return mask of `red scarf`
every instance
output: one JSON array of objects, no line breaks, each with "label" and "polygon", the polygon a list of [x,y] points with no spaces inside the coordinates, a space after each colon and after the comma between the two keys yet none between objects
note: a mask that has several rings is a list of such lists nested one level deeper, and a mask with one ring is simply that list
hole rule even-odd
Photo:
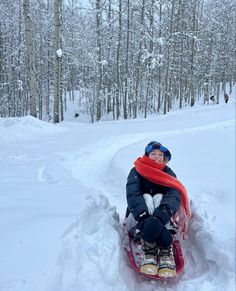
[{"label": "red scarf", "polygon": [[135,168],[140,175],[146,179],[156,184],[172,188],[178,191],[181,195],[181,209],[175,214],[174,219],[181,229],[183,238],[186,238],[188,222],[191,214],[190,208],[187,191],[183,184],[177,179],[162,171],[166,165],[163,163],[157,163],[144,155],[143,157],[140,157],[134,162]]}]

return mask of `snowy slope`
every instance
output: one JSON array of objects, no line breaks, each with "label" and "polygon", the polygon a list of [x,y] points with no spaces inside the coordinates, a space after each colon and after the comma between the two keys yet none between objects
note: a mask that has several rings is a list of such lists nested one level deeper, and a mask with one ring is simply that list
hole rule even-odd
[{"label": "snowy slope", "polygon": [[[0,235],[0,291],[62,291],[145,290],[197,290],[201,291],[218,290],[235,290],[235,284],[235,94],[228,104],[211,105],[184,109],[154,118],[111,122],[102,122],[94,125],[75,122],[65,122],[59,125],[47,124],[31,117],[0,119]],[[141,278],[131,270],[122,248],[123,239],[122,222],[126,208],[125,188],[126,178],[134,160],[143,153],[145,145],[152,140],[159,140],[171,150],[173,158],[170,165],[188,190],[193,212],[187,241],[181,242],[186,261],[185,272],[177,279],[168,283],[152,282]]]}]

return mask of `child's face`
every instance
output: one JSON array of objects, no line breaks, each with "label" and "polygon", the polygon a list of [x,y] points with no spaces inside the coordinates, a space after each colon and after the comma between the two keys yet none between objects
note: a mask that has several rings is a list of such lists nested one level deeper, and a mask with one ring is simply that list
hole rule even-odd
[{"label": "child's face", "polygon": [[158,163],[163,163],[164,161],[164,156],[163,152],[158,149],[154,149],[149,155],[149,158]]}]

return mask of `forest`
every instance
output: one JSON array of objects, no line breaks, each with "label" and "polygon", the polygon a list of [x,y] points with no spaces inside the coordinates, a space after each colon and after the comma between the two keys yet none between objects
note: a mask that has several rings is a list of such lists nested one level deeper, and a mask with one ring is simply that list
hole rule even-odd
[{"label": "forest", "polygon": [[83,2],[75,0],[1,0],[0,5],[0,118],[31,115],[42,120],[57,123],[63,121],[68,101],[74,101],[77,112],[88,114],[92,123],[99,120],[108,113],[114,119],[131,119],[141,116],[145,118],[151,114],[165,114],[173,108],[181,108],[187,106],[194,106],[198,100],[207,105],[210,101],[210,96],[215,95],[215,103],[219,103],[220,92],[231,94],[233,84],[236,82],[236,2],[232,0],[90,0]]}]

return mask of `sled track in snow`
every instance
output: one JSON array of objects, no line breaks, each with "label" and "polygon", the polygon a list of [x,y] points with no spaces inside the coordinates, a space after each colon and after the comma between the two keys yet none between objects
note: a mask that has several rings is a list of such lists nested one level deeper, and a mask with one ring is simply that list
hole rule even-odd
[{"label": "sled track in snow", "polygon": [[[127,290],[138,290],[142,291],[159,290],[186,290],[190,291],[201,290],[216,291],[224,289],[223,282],[232,280],[233,276],[229,271],[231,268],[228,263],[228,258],[217,241],[214,238],[214,234],[210,232],[207,217],[202,217],[197,204],[192,203],[192,209],[193,213],[189,228],[189,239],[181,243],[185,259],[185,271],[180,278],[168,283],[144,281],[130,269],[127,260],[120,259],[121,268],[120,274],[128,286],[132,279],[132,283]],[[64,167],[71,170],[71,174],[74,178],[79,179],[82,184],[89,189],[89,193],[95,196],[100,193],[106,197],[111,202],[115,204],[116,199],[121,199],[120,194],[124,189],[124,185],[120,184],[114,185],[114,180],[112,177],[117,175],[111,166],[111,162],[117,152],[137,143],[145,142],[154,138],[158,135],[159,138],[181,135],[192,134],[208,131],[215,131],[233,128],[236,125],[234,120],[232,120],[191,128],[186,128],[179,130],[172,130],[164,132],[152,132],[127,135],[127,134],[98,141],[88,146],[84,149],[70,154],[64,155]],[[119,247],[119,241],[115,244]],[[209,244],[211,247],[209,253]],[[119,240],[118,237],[113,239]]]},{"label": "sled track in snow", "polygon": [[110,181],[109,166],[112,159],[118,151],[139,142],[145,142],[153,139],[155,140],[157,135],[161,139],[172,136],[191,134],[212,130],[216,130],[216,131],[235,127],[235,119],[202,126],[189,128],[184,128],[180,130],[172,130],[163,132],[161,131],[151,132],[136,134],[126,134],[115,137],[100,140],[90,145],[86,146],[86,148],[70,154],[63,154],[64,166],[67,170],[70,170],[73,177],[80,180],[83,185],[89,188],[93,188],[102,192],[106,191],[106,185],[108,185]]}]

